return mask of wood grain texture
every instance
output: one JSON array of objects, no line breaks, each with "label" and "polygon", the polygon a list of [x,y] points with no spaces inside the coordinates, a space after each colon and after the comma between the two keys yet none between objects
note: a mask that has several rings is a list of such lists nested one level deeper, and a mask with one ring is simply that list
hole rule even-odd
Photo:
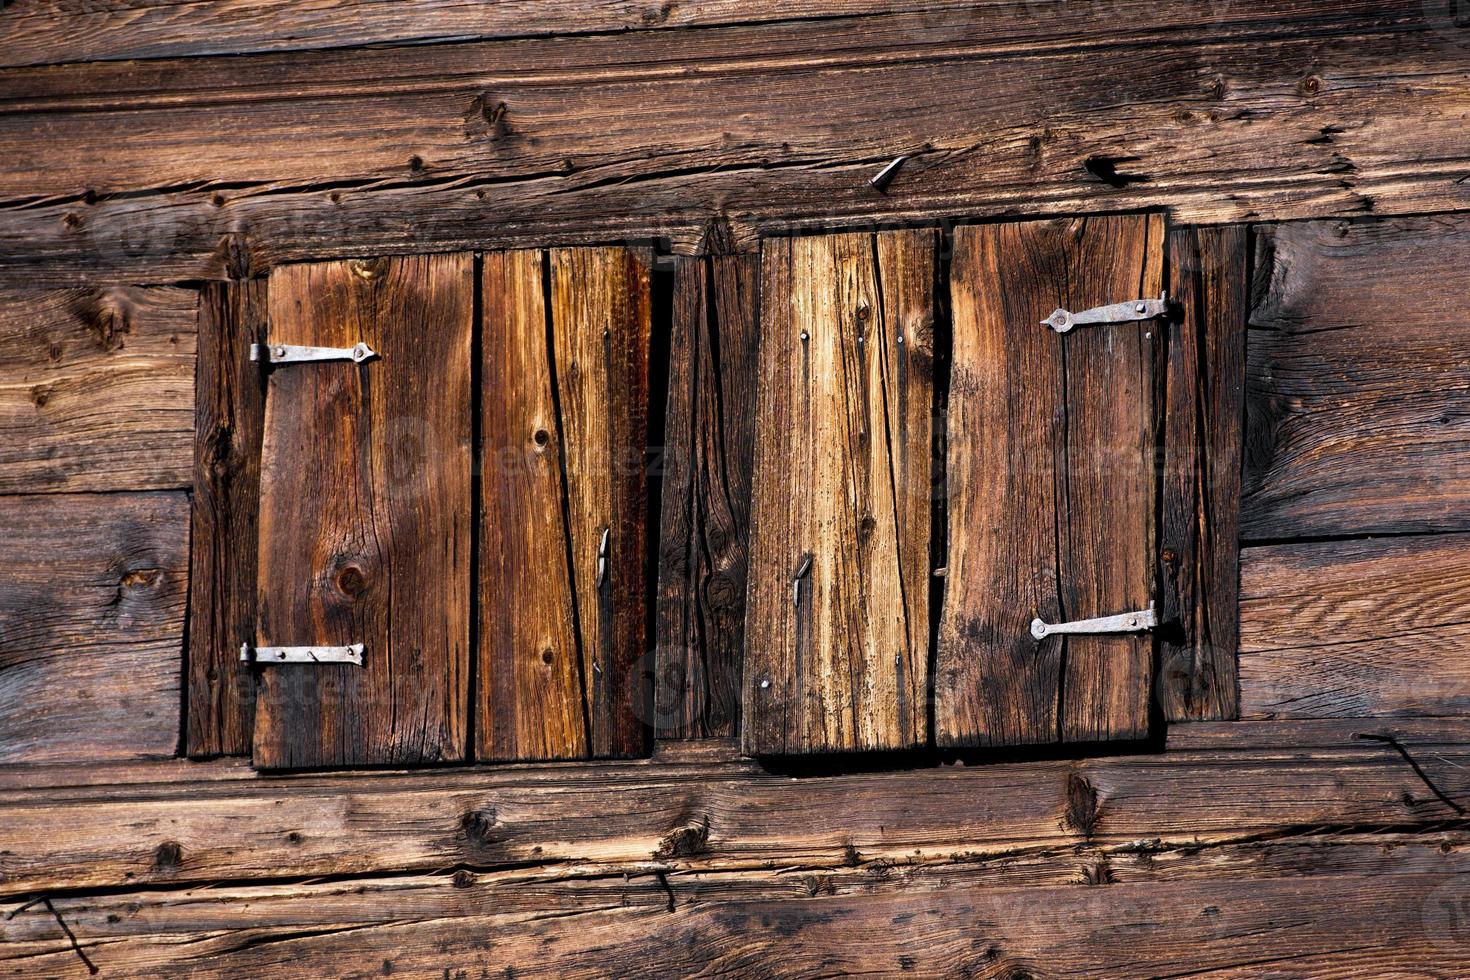
[{"label": "wood grain texture", "polygon": [[[738,244],[807,226],[814,214],[832,222],[937,220],[958,215],[1049,214],[1169,206],[1179,222],[1206,223],[1465,208],[1470,185],[1456,182],[1470,167],[1459,133],[1470,49],[1416,7],[1380,0],[1324,6],[1289,0],[1237,10],[1201,2],[1136,8],[1132,18],[1067,3],[1039,19],[1028,3],[1002,8],[1015,30],[995,30],[988,13],[965,25],[900,17],[822,19],[709,28],[670,36],[655,32],[372,50],[112,63],[0,71],[0,141],[23,149],[0,176],[0,278],[24,282],[159,281],[251,275],[281,263],[339,256],[344,242],[365,253],[585,244],[665,235],[681,250],[702,248],[710,222],[727,221]],[[898,152],[912,156],[885,197],[866,181]],[[1132,70],[1129,58],[1141,33],[1155,39],[1148,73]],[[1020,54],[1032,70],[1012,71]]]},{"label": "wood grain texture", "polygon": [[1293,537],[1470,529],[1470,417],[1464,398],[1470,382],[1470,313],[1459,290],[1444,286],[1461,275],[1470,257],[1470,216],[1451,216],[1358,222],[1311,222],[1256,230],[1256,285],[1249,338],[1246,456],[1240,531],[1246,540],[1276,540]]},{"label": "wood grain texture", "polygon": [[556,249],[549,252],[551,325],[566,498],[571,583],[576,596],[590,752],[596,757],[627,757],[643,754],[652,697],[652,663],[645,659],[648,610],[648,447],[649,363],[651,339],[651,253],[644,249],[604,248]]},{"label": "wood grain texture", "polygon": [[480,591],[478,759],[574,759],[588,756],[589,730],[566,513],[567,497],[562,468],[562,440],[545,294],[544,252],[533,250],[485,254],[483,258],[481,541],[478,587]]},{"label": "wood grain texture", "polygon": [[655,732],[665,739],[734,737],[739,727],[750,521],[750,498],[755,433],[760,267],[758,255],[723,255],[679,261],[675,271],[662,487],[657,606]]},{"label": "wood grain texture", "polygon": [[1237,681],[1239,562],[1238,523],[1240,506],[1246,331],[1248,314],[1249,242],[1247,229],[1239,227],[1178,229],[1169,233],[1170,293],[1181,315],[1168,327],[1167,378],[1161,410],[1164,463],[1159,554],[1160,618],[1166,625],[1159,638],[1158,699],[1167,721],[1232,719],[1238,715]]},{"label": "wood grain texture", "polygon": [[179,742],[181,697],[179,692],[187,586],[189,542],[189,502],[184,493],[0,496],[0,689],[0,764],[68,762],[88,764],[174,754]]},{"label": "wood grain texture", "polygon": [[366,644],[363,666],[264,667],[259,669],[253,760],[265,768],[442,762],[463,759],[467,751],[471,502],[471,416],[470,359],[474,287],[471,256],[457,255],[338,262],[282,268],[270,281],[270,341],[347,348],[362,340],[382,355],[378,360],[279,366],[272,371],[267,395],[261,490],[257,645],[264,646]]},{"label": "wood grain texture", "polygon": [[[941,866],[876,865],[689,874],[587,867],[487,871],[320,882],[56,897],[53,906],[106,976],[311,977],[326,975],[467,976],[568,977],[647,975],[651,961],[677,975],[750,975],[779,962],[781,976],[860,974],[1005,978],[1026,975],[1136,977],[1210,975],[1455,977],[1470,967],[1470,956],[1457,940],[1458,906],[1470,866],[1463,830],[1426,836],[1366,835],[1300,843],[1109,854],[1093,850]],[[62,977],[87,975],[52,916],[40,906],[0,922],[0,967]],[[0,904],[0,917],[21,906]]]},{"label": "wood grain texture", "polygon": [[249,755],[253,738],[255,675],[239,658],[240,645],[253,642],[256,614],[258,524],[261,450],[264,424],[265,374],[260,364],[250,361],[250,345],[267,340],[267,282],[259,280],[227,284],[205,284],[199,299],[199,352],[196,371],[197,400],[192,516],[190,619],[187,665],[186,753],[190,756]]},{"label": "wood grain texture", "polygon": [[[1355,721],[1191,724],[1174,726],[1167,754],[848,774],[795,780],[745,761],[622,762],[426,772],[243,778],[233,760],[194,764],[182,780],[173,761],[160,762],[156,779],[145,783],[134,770],[127,784],[87,777],[94,785],[44,770],[0,796],[0,817],[7,832],[2,895],[288,879],[381,872],[404,873],[594,862],[624,870],[709,871],[953,863],[1002,863],[1020,854],[1090,847],[1148,853],[1350,829],[1361,834],[1441,828],[1458,820],[1390,746],[1353,739],[1365,724]],[[1464,718],[1396,720],[1392,730],[1446,795],[1463,800],[1469,792],[1470,733]],[[89,814],[57,833],[57,812]]]},{"label": "wood grain texture", "polygon": [[[933,384],[912,367],[898,340],[911,321],[932,310],[932,292],[916,301],[914,282],[934,282],[934,235],[921,232],[798,237],[768,241],[762,248],[762,314],[745,650],[743,744],[753,754],[865,751],[916,746],[927,737],[928,510],[909,506],[908,488],[916,484],[927,501],[927,472],[932,453],[926,414],[921,432],[908,431],[913,416],[895,409],[904,400],[930,403]],[[902,236],[885,247],[894,275],[890,285],[877,240],[890,235]]]},{"label": "wood grain texture", "polygon": [[190,486],[194,429],[195,293],[171,288],[88,288],[59,291],[0,291],[0,493],[175,489]]},{"label": "wood grain texture", "polygon": [[992,745],[1143,738],[1148,730],[1152,644],[1147,634],[1032,638],[1029,625],[1034,617],[1055,623],[1147,609],[1152,600],[1153,566],[1155,357],[1151,322],[1082,326],[1063,336],[1040,324],[1058,307],[1074,311],[1161,294],[1164,250],[1162,217],[1140,215],[965,227],[956,230],[952,275],[953,363],[948,411],[948,572],[936,667],[936,737],[941,746]]},{"label": "wood grain texture", "polygon": [[1470,713],[1470,559],[1470,548],[1461,534],[1396,539],[1299,543],[1244,549],[1241,570],[1241,691],[1243,716],[1260,718],[1443,715]]}]

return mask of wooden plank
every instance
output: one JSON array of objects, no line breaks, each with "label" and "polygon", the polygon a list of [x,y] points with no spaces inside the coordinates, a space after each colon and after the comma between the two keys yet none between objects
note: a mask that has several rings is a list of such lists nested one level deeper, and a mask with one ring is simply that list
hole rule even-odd
[{"label": "wooden plank", "polygon": [[878,238],[865,233],[770,240],[762,248],[762,310],[744,678],[743,743],[751,754],[865,751],[916,746],[926,739],[927,632],[928,574],[913,581],[915,567],[928,569],[928,511],[915,512],[899,494],[930,461],[929,427],[909,433],[910,414],[892,411],[901,398],[930,403],[933,385],[900,358],[898,338],[920,302],[932,312],[932,295],[915,301],[914,282],[934,282],[932,233],[918,233],[886,247],[896,273],[890,286],[880,265]]},{"label": "wooden plank", "polygon": [[[1353,732],[1385,730],[1355,720],[1343,723],[1236,723],[1180,725],[1181,747],[1162,755],[1003,763],[793,779],[746,762],[626,762],[405,773],[240,778],[233,762],[194,764],[200,777],[124,785],[50,786],[35,778],[0,797],[0,817],[7,832],[3,895],[336,875],[587,862],[615,864],[621,869],[718,870],[992,861],[1042,847],[1058,852],[1079,846],[1156,851],[1307,833],[1313,828],[1353,827],[1358,833],[1438,827],[1458,819],[1391,746],[1354,739]],[[1465,800],[1470,789],[1470,728],[1464,718],[1396,720],[1393,731],[1432,781],[1452,799]],[[59,833],[57,813],[87,813]],[[172,777],[173,762],[158,764]]]},{"label": "wooden plank", "polygon": [[1237,671],[1239,562],[1238,525],[1240,498],[1249,255],[1247,229],[1239,227],[1178,229],[1169,233],[1170,291],[1183,317],[1168,330],[1167,375],[1162,411],[1164,465],[1160,537],[1160,617],[1166,625],[1159,638],[1158,699],[1167,721],[1230,719],[1238,715]]},{"label": "wooden plank", "polygon": [[190,486],[194,424],[195,294],[190,290],[166,288],[85,288],[61,291],[0,291],[0,493],[173,489]]},{"label": "wooden plank", "polygon": [[[1009,977],[1044,966],[1048,975],[1131,977],[1197,974],[1350,976],[1451,976],[1470,966],[1456,918],[1469,868],[1463,832],[1412,837],[1397,835],[1112,855],[1090,852],[942,866],[892,866],[662,875],[583,867],[479,872],[244,887],[238,886],[55,898],[52,905],[105,976],[378,975],[461,975],[568,976],[645,973],[651,961],[683,975],[753,972],[756,963],[780,962],[784,973],[806,976],[832,972]],[[85,975],[85,969],[49,911],[41,905],[7,919],[20,904],[0,905],[0,967],[49,976]]]},{"label": "wooden plank", "polygon": [[604,248],[551,249],[549,298],[562,457],[565,468],[570,575],[576,598],[589,750],[597,757],[633,757],[646,751],[646,727],[652,702],[651,665],[644,660],[647,627],[648,415],[651,330],[651,254],[644,249]]},{"label": "wooden plank", "polygon": [[249,754],[253,737],[255,677],[239,657],[240,645],[254,641],[261,446],[264,426],[265,376],[260,364],[250,361],[250,346],[267,340],[267,282],[260,281],[205,285],[199,299],[199,353],[196,370],[197,405],[192,513],[190,621],[187,666],[186,753],[192,757]]},{"label": "wooden plank", "polygon": [[655,732],[662,739],[733,737],[738,734],[750,523],[750,497],[755,431],[759,296],[759,256],[722,255],[701,259],[684,259],[676,265],[665,437],[657,608]]},{"label": "wooden plank", "polygon": [[1270,541],[1293,537],[1470,529],[1470,435],[1463,395],[1470,382],[1470,314],[1457,290],[1445,287],[1470,263],[1470,216],[1450,215],[1396,220],[1296,224],[1256,230],[1256,287],[1249,338],[1247,432],[1241,531],[1246,540]]},{"label": "wooden plank", "polygon": [[[1427,27],[1424,11],[1383,0],[1324,10],[1296,0],[1249,8],[1223,26],[1216,4],[1199,2],[1116,19],[1111,41],[1071,47],[1106,20],[1086,5],[1064,5],[1040,22],[1024,4],[1009,10],[1027,39],[1019,45],[982,18],[966,26],[880,17],[721,27],[683,33],[676,45],[657,32],[345,52],[114,63],[0,72],[0,140],[26,149],[0,177],[0,277],[31,282],[220,278],[353,249],[377,253],[591,243],[666,235],[681,250],[701,248],[710,219],[728,218],[737,244],[802,227],[814,212],[834,223],[1171,207],[1178,221],[1204,223],[1465,208],[1470,194],[1459,126],[1470,50]],[[901,151],[912,156],[885,197],[867,184],[879,162]],[[1143,74],[1125,67],[1141,33],[1160,39]],[[914,100],[914,92],[946,92],[947,99]],[[1033,70],[1011,71],[1019,53]],[[611,116],[637,125],[606,127]]]},{"label": "wooden plank", "polygon": [[[1046,21],[1070,10],[1061,4],[990,3],[976,6],[972,0],[694,0],[651,5],[643,0],[575,0],[550,6],[538,0],[501,0],[497,3],[467,5],[456,0],[401,0],[388,9],[366,4],[345,18],[311,0],[120,0],[94,5],[29,0],[13,5],[6,15],[9,44],[0,54],[0,67],[60,64],[90,61],[325,49],[371,45],[412,44],[584,33],[606,33],[882,15],[897,29],[939,29],[961,34],[980,24],[1010,45],[1034,45],[1056,40],[1045,28]],[[1108,14],[1074,18],[1072,44],[1091,45],[1112,43],[1128,29],[1121,24],[1147,17],[1153,33],[1193,22],[1204,16],[1205,2],[1178,3],[1179,12],[1163,11],[1142,0],[1124,0]],[[1266,13],[1213,6],[1208,8],[1223,28]],[[1305,7],[1277,3],[1277,12]]]},{"label": "wooden plank", "polygon": [[482,261],[482,439],[478,743],[478,759],[568,759],[588,756],[589,729],[576,615],[561,455],[562,440],[545,296],[544,253],[534,250],[485,254]]},{"label": "wooden plank", "polygon": [[1138,215],[957,228],[951,286],[954,342],[948,417],[948,573],[936,668],[936,741],[948,747],[1143,738],[1148,732],[1151,644],[1147,634],[1032,638],[1033,617],[1054,623],[1146,609],[1152,601],[1154,484],[1154,322],[1079,327],[1063,337],[1040,324],[1059,306],[1077,311],[1162,292],[1163,217]]},{"label": "wooden plank", "polygon": [[1462,534],[1393,539],[1299,543],[1245,549],[1242,554],[1241,629],[1242,712],[1246,717],[1283,718],[1465,714],[1470,708],[1470,548]]},{"label": "wooden plank", "polygon": [[278,269],[270,279],[270,340],[274,343],[348,347],[364,341],[382,357],[365,363],[336,362],[278,367],[269,376],[261,488],[257,642],[260,646],[366,644],[364,665],[260,668],[255,722],[253,762],[267,768],[368,764],[410,764],[464,759],[467,750],[471,428],[470,359],[474,287],[470,255],[337,262]]},{"label": "wooden plank", "polygon": [[179,666],[183,645],[188,565],[189,503],[184,493],[123,494],[0,496],[0,568],[4,569],[0,598],[0,763],[101,762],[174,754],[179,742],[180,716]]}]

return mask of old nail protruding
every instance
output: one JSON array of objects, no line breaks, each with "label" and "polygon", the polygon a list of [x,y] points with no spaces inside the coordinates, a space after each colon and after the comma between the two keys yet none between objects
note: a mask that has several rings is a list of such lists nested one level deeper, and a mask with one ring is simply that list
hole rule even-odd
[{"label": "old nail protruding", "polygon": [[809,572],[812,564],[812,556],[809,554],[805,554],[793,578],[793,605],[799,607],[800,603],[801,587],[801,582]]},{"label": "old nail protruding", "polygon": [[885,193],[892,181],[909,157],[905,155],[897,157],[871,178],[869,182],[871,186],[880,192]]},{"label": "old nail protruding", "polygon": [[607,562],[610,534],[610,527],[604,529],[599,544],[597,558],[597,586],[601,587],[606,578]]}]

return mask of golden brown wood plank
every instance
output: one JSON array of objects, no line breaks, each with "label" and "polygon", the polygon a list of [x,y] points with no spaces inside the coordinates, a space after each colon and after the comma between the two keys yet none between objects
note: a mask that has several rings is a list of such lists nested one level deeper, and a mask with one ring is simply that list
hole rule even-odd
[{"label": "golden brown wood plank", "polygon": [[1464,714],[1470,708],[1470,548],[1463,534],[1379,540],[1301,543],[1243,549],[1241,560],[1241,713],[1247,717],[1285,718]]},{"label": "golden brown wood plank", "polygon": [[183,649],[188,567],[189,503],[184,493],[0,496],[0,727],[0,763],[100,762],[173,754],[178,746],[180,721],[179,667]]},{"label": "golden brown wood plank", "polygon": [[195,292],[170,288],[91,288],[60,291],[0,291],[0,493],[172,489],[190,486],[194,433]]},{"label": "golden brown wood plank", "polygon": [[228,284],[206,284],[200,295],[199,353],[196,373],[197,405],[192,520],[191,578],[185,750],[189,756],[248,755],[252,744],[255,689],[255,676],[238,658],[241,645],[253,641],[255,627],[260,459],[264,420],[264,370],[250,359],[250,345],[266,341],[268,310],[265,280]]},{"label": "golden brown wood plank", "polygon": [[[1167,205],[1179,221],[1199,223],[1463,209],[1470,200],[1467,157],[1459,129],[1470,49],[1427,24],[1424,10],[1385,0],[1333,6],[1285,0],[1228,12],[1205,0],[1105,18],[1089,5],[1064,5],[1040,21],[1023,5],[985,14],[967,25],[888,17],[820,19],[683,32],[676,45],[659,32],[326,53],[308,58],[286,54],[9,70],[0,75],[0,142],[25,148],[1,176],[0,271],[8,282],[158,281],[224,277],[285,262],[336,257],[346,241],[359,251],[398,252],[578,244],[667,235],[680,250],[700,247],[711,214],[732,214],[736,242],[799,228],[816,212],[833,222],[1110,211]],[[877,161],[902,151],[913,155],[885,197],[868,185]],[[1154,38],[1149,72],[1134,72],[1128,59],[1140,35]],[[606,118],[632,118],[638,125],[606,127]],[[1010,70],[1023,51],[1031,71]]]},{"label": "golden brown wood plank", "polygon": [[771,240],[762,249],[762,316],[744,680],[743,746],[754,755],[910,748],[926,739],[928,576],[926,572],[929,547],[927,508],[912,506],[911,487],[927,498],[931,446],[927,413],[919,413],[918,432],[911,403],[930,404],[933,384],[915,368],[904,331],[932,316],[932,296],[922,285],[933,282],[934,238],[930,232],[814,236]]},{"label": "golden brown wood plank", "polygon": [[[282,884],[55,897],[53,906],[106,976],[376,975],[421,976],[511,970],[516,977],[645,974],[651,956],[684,974],[756,972],[752,964],[779,962],[784,972],[802,976],[836,972],[949,976],[968,966],[970,976],[1015,977],[1017,971],[1062,976],[1259,975],[1262,968],[1318,976],[1450,976],[1470,965],[1470,955],[1458,939],[1459,907],[1470,866],[1464,832],[1319,838],[1296,842],[1107,854],[1097,849],[1017,856],[1004,861],[912,866],[861,863],[856,867],[689,874],[579,866]],[[86,974],[48,909],[0,904],[0,967],[47,975]],[[1366,941],[1343,941],[1342,928],[1356,922]]]},{"label": "golden brown wood plank", "polygon": [[562,441],[545,296],[544,253],[536,250],[489,253],[483,257],[481,535],[479,578],[480,604],[477,757],[483,759],[566,759],[587,757],[589,736],[565,510],[567,500],[562,471]]},{"label": "golden brown wood plank", "polygon": [[[433,872],[448,868],[592,861],[690,870],[843,867],[855,860],[882,863],[982,861],[1036,849],[1196,847],[1350,824],[1362,833],[1439,825],[1460,819],[1390,746],[1353,739],[1353,732],[1385,730],[1359,720],[1175,725],[1166,754],[851,774],[798,781],[745,762],[626,762],[425,772],[241,778],[234,762],[193,764],[200,776],[180,779],[174,761],[160,762],[158,781],[85,785],[44,772],[0,796],[7,853],[0,894],[289,878],[337,874]],[[1391,729],[1449,798],[1465,800],[1470,783],[1470,724],[1463,719],[1397,719]],[[57,812],[88,814],[58,831]]]},{"label": "golden brown wood plank", "polygon": [[1237,676],[1239,563],[1238,523],[1240,499],[1249,252],[1248,229],[1238,227],[1177,229],[1169,233],[1170,293],[1182,315],[1168,326],[1167,379],[1162,405],[1164,466],[1160,538],[1160,618],[1168,625],[1160,632],[1158,698],[1167,721],[1222,720],[1238,716]]},{"label": "golden brown wood plank", "polygon": [[566,476],[571,582],[576,596],[590,752],[598,757],[627,757],[644,753],[651,695],[651,666],[643,660],[647,632],[648,412],[651,329],[650,255],[646,250],[605,247],[551,250],[549,257],[551,321],[561,445]]},{"label": "golden brown wood plank", "polygon": [[664,447],[657,620],[655,732],[665,739],[732,737],[739,726],[750,520],[750,496],[756,417],[756,359],[758,347],[759,257],[754,255],[719,256],[681,260],[676,268]]},{"label": "golden brown wood plank", "polygon": [[1304,223],[1261,228],[1256,231],[1256,284],[1249,336],[1246,456],[1240,531],[1247,540],[1273,541],[1295,536],[1470,530],[1470,432],[1464,391],[1470,384],[1470,313],[1461,290],[1446,285],[1461,277],[1470,259],[1470,216],[1449,215],[1386,221]]},{"label": "golden brown wood plank", "polygon": [[410,764],[463,759],[467,751],[471,436],[470,346],[474,284],[470,255],[337,262],[281,268],[270,282],[270,338],[272,343],[348,347],[363,341],[382,356],[373,361],[284,365],[273,368],[268,388],[262,470],[257,645],[264,646],[366,644],[363,666],[314,664],[260,668],[253,758],[267,768],[363,764]]},{"label": "golden brown wood plank", "polygon": [[937,742],[953,746],[1142,738],[1148,732],[1151,644],[1148,634],[1032,638],[1031,619],[1055,623],[1144,610],[1152,603],[1154,487],[1154,322],[1080,326],[1062,336],[1040,323],[1059,307],[1073,311],[1159,295],[1163,286],[1163,218],[1140,215],[962,227],[956,231],[951,287],[954,341],[947,435],[949,509],[947,579],[936,669]]}]

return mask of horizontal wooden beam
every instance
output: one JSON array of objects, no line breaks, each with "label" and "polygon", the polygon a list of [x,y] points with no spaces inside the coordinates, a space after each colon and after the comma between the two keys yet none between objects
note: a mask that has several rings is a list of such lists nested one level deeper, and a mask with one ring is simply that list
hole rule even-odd
[{"label": "horizontal wooden beam", "polygon": [[[1415,6],[1368,0],[1322,6],[1278,0],[1219,18],[1217,3],[1170,4],[1108,26],[1095,10],[1071,3],[1038,20],[1026,4],[999,4],[963,24],[897,15],[727,26],[680,33],[677,45],[662,31],[402,48],[109,63],[0,70],[0,140],[22,149],[0,178],[0,279],[170,281],[257,273],[278,263],[356,254],[666,239],[679,251],[702,251],[714,240],[743,247],[762,234],[987,216],[1170,207],[1178,220],[1197,224],[1470,207],[1470,161],[1457,123],[1470,103],[1470,48]],[[867,180],[898,154],[911,157],[883,194]]]},{"label": "horizontal wooden beam", "polygon": [[[410,773],[245,777],[235,762],[185,767],[164,761],[151,781],[129,766],[131,782],[110,785],[42,769],[9,786],[0,801],[0,824],[6,828],[0,895],[186,884],[575,862],[610,864],[622,870],[699,870],[842,866],[855,860],[935,863],[1078,845],[1124,848],[1144,839],[1168,845],[1222,842],[1322,827],[1391,828],[1460,820],[1391,746],[1352,738],[1367,722],[1178,725],[1177,747],[1164,754],[987,764],[797,778],[744,761],[672,760]],[[1398,736],[1443,794],[1464,800],[1470,792],[1470,720],[1416,720],[1398,723]],[[58,831],[58,813],[86,814]]]}]

